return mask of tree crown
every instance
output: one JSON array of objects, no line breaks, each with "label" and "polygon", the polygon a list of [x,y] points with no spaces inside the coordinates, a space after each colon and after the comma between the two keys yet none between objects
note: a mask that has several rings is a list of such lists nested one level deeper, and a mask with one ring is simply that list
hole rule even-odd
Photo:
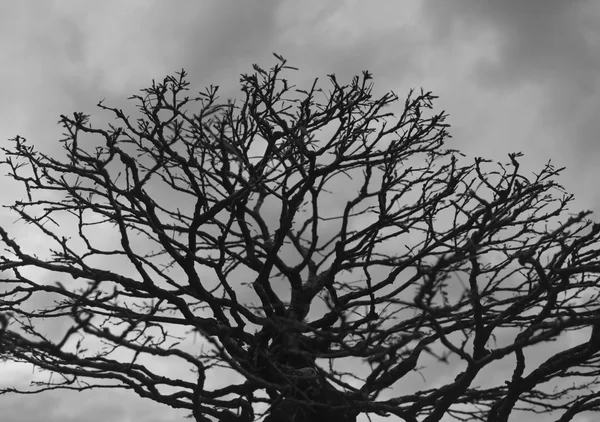
[{"label": "tree crown", "polygon": [[[369,71],[345,85],[329,74],[329,91],[318,87],[317,80],[306,90],[291,85],[285,76],[293,69],[278,55],[278,63],[268,71],[254,65],[254,73],[241,75],[242,99],[222,102],[214,85],[192,98],[184,70],[130,97],[137,103],[139,118],[132,118],[120,109],[98,104],[118,120],[104,129],[92,126],[87,115],[62,116],[64,157],[58,159],[38,151],[18,135],[4,152],[10,177],[23,184],[25,196],[8,207],[43,238],[43,255],[30,252],[1,225],[0,234],[5,250],[0,266],[3,273],[0,310],[12,317],[3,316],[0,343],[5,356],[63,376],[34,384],[38,391],[53,389],[122,388],[175,408],[189,409],[197,421],[226,420],[251,421],[270,405],[268,420],[355,420],[358,413],[394,414],[406,421],[438,421],[445,415],[466,420],[504,421],[514,409],[541,412],[563,412],[561,421],[597,407],[594,389],[599,346],[596,334],[580,345],[558,351],[531,371],[526,371],[527,351],[564,333],[597,325],[598,226],[583,212],[563,218],[571,198],[554,179],[561,172],[550,164],[529,178],[520,173],[519,153],[510,154],[507,164],[477,158],[467,165],[459,152],[444,147],[449,134],[445,113],[432,114],[433,94],[411,90],[400,113],[390,111],[399,98],[391,92],[375,99]],[[400,386],[424,364],[452,364],[459,372],[439,388]],[[479,384],[485,368],[512,367],[501,382]],[[229,370],[236,383],[214,387],[216,373]],[[195,376],[161,370],[157,360],[190,371]],[[1,392],[24,391],[10,386]]]}]

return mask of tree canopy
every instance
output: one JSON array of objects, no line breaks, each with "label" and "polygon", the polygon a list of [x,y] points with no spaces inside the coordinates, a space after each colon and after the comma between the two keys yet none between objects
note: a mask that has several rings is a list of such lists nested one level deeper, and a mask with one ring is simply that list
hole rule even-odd
[{"label": "tree canopy", "polygon": [[[452,420],[504,421],[524,411],[565,422],[582,412],[599,410],[600,317],[598,303],[600,226],[589,219],[589,211],[569,213],[572,197],[555,181],[560,172],[549,163],[536,173],[524,175],[519,166],[520,153],[511,153],[505,163],[467,157],[448,147],[447,114],[433,112],[434,94],[421,90],[411,90],[399,111],[398,97],[392,92],[375,97],[369,71],[344,84],[330,74],[325,90],[318,81],[298,88],[287,79],[295,70],[278,54],[276,64],[266,71],[255,64],[253,73],[241,75],[241,97],[222,101],[214,85],[193,96],[184,70],[130,97],[138,107],[134,116],[102,102],[97,105],[115,119],[103,128],[90,124],[90,116],[79,113],[59,118],[65,131],[61,154],[43,154],[19,135],[3,150],[8,176],[23,185],[22,197],[8,207],[19,222],[1,225],[0,350],[5,361],[31,363],[48,375],[26,388],[3,384],[0,393],[99,388],[123,389],[174,408],[187,409],[196,421],[286,421],[354,421],[366,415],[392,416],[405,422]],[[35,234],[35,249],[20,233],[25,228]]]}]

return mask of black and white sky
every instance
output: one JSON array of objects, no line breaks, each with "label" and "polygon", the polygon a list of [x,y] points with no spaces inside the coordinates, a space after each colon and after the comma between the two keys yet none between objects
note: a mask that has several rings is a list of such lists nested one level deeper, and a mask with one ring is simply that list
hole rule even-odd
[{"label": "black and white sky", "polygon": [[[250,72],[253,62],[268,67],[274,63],[272,52],[280,53],[299,69],[294,82],[300,84],[333,72],[342,80],[369,69],[374,75],[377,93],[392,90],[402,97],[411,87],[424,88],[439,96],[435,111],[447,110],[453,138],[447,144],[471,157],[480,156],[505,161],[509,152],[522,151],[524,172],[539,171],[548,160],[567,168],[559,182],[576,195],[578,208],[600,211],[600,197],[598,190],[600,147],[600,3],[590,0],[376,0],[372,1],[266,0],[242,1],[204,0],[106,0],[102,1],[68,0],[0,2],[0,143],[19,134],[44,151],[58,151],[61,129],[56,123],[60,115],[80,111],[99,115],[95,121],[106,119],[94,106],[104,97],[109,105],[124,105],[125,99],[153,81],[185,68],[195,89],[213,84],[221,86],[221,96],[236,95],[240,72]],[[162,407],[128,394],[103,392],[89,393],[53,393],[35,397],[0,397],[0,421],[20,422],[181,421],[185,413]],[[23,368],[0,366],[0,379],[23,376]],[[3,204],[10,202],[12,185],[3,180]],[[27,238],[27,242],[36,243],[36,237]],[[582,416],[577,422],[592,421]]]}]

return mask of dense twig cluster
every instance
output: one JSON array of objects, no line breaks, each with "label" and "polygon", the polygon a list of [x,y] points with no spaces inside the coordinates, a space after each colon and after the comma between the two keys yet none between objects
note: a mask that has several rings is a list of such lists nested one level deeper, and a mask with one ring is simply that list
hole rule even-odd
[{"label": "dense twig cluster", "polygon": [[[12,178],[23,183],[27,197],[9,207],[44,238],[45,256],[31,252],[3,226],[0,233],[5,249],[1,263],[0,312],[11,312],[11,326],[2,325],[0,340],[4,356],[63,376],[35,384],[39,391],[53,389],[124,388],[163,404],[190,410],[197,421],[253,421],[266,406],[272,408],[267,420],[355,420],[358,414],[394,414],[406,421],[440,421],[445,414],[461,420],[506,421],[512,411],[548,412],[568,422],[579,412],[599,409],[597,382],[600,345],[596,329],[590,339],[539,362],[527,360],[525,352],[566,332],[598,325],[599,225],[590,223],[587,211],[563,219],[571,199],[553,179],[560,171],[549,165],[530,178],[520,173],[517,153],[505,165],[480,159],[463,166],[458,152],[444,148],[447,127],[444,114],[429,114],[434,96],[428,92],[410,93],[398,117],[387,108],[398,100],[393,93],[374,99],[368,71],[343,86],[330,74],[331,90],[295,88],[283,77],[290,67],[281,58],[268,72],[255,65],[255,73],[241,78],[243,99],[221,103],[213,86],[195,98],[186,96],[189,86],[184,71],[135,95],[141,117],[135,120],[119,109],[99,104],[119,121],[107,130],[91,127],[86,115],[63,116],[65,161],[41,154],[19,137],[3,153]],[[439,387],[395,394],[394,390],[427,356],[460,370],[454,379]],[[145,357],[184,364],[198,375],[194,381],[153,368]],[[513,374],[493,385],[479,385],[482,370],[508,361]],[[230,368],[246,381],[215,388],[209,376]],[[50,320],[63,331],[44,334]],[[203,346],[190,342],[192,331],[203,338]]]}]

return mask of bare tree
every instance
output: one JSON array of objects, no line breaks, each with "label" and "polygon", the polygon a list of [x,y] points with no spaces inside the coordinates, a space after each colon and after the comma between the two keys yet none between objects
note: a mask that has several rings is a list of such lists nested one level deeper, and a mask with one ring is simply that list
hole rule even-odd
[{"label": "bare tree", "polygon": [[[389,107],[398,101],[393,92],[374,99],[368,71],[343,86],[330,74],[328,91],[320,89],[316,81],[305,90],[294,87],[283,77],[293,69],[279,55],[277,64],[267,71],[255,66],[253,75],[241,75],[242,98],[222,103],[215,87],[190,97],[184,71],[133,96],[140,112],[137,118],[100,103],[118,121],[104,129],[91,126],[87,115],[62,116],[65,158],[41,154],[17,135],[3,160],[11,178],[24,184],[24,197],[9,207],[42,238],[34,254],[7,226],[0,227],[3,245],[0,310],[3,314],[0,344],[4,359],[30,363],[52,375],[24,389],[5,387],[3,393],[65,389],[120,388],[174,408],[188,409],[196,421],[254,421],[266,414],[265,421],[355,421],[358,415],[395,415],[406,422],[456,420],[507,421],[511,412],[530,411],[568,422],[578,413],[600,409],[598,329],[582,334],[580,344],[550,343],[566,334],[600,326],[598,307],[598,240],[600,226],[588,220],[589,212],[567,215],[571,199],[554,180],[560,171],[549,164],[532,176],[521,175],[517,152],[504,164],[480,159],[470,162],[443,144],[448,137],[445,115],[432,113],[432,93],[410,92],[399,114]],[[436,386],[405,382],[425,365],[437,365],[455,373]],[[218,387],[219,373],[240,381]],[[532,355],[543,344],[550,357]],[[186,377],[170,369],[183,367],[194,377]],[[483,376],[498,367],[493,378]]]}]

